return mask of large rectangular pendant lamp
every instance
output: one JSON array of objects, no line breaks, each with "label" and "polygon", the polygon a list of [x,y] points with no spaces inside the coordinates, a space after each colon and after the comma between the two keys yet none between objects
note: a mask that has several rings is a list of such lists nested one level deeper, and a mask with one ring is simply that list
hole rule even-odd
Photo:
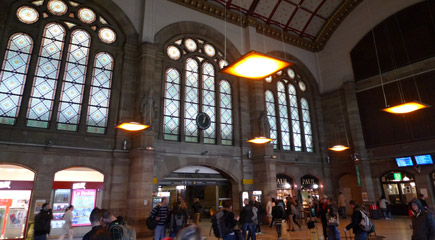
[{"label": "large rectangular pendant lamp", "polygon": [[294,64],[294,63],[274,57],[251,50],[233,63],[220,70],[220,72],[240,77],[259,80],[264,78],[281,70]]},{"label": "large rectangular pendant lamp", "polygon": [[414,101],[412,102],[408,102],[398,105],[382,109],[384,111],[395,114],[404,114],[408,113],[421,109],[430,107],[431,106],[420,102]]}]

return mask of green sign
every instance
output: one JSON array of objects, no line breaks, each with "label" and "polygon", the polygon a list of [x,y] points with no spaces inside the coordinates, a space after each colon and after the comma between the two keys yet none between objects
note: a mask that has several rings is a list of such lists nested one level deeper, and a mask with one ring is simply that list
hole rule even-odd
[{"label": "green sign", "polygon": [[396,173],[392,173],[394,174],[394,180],[401,181],[402,180],[402,176],[400,172]]},{"label": "green sign", "polygon": [[359,167],[357,166],[355,166],[356,170],[357,180],[358,186],[361,187],[361,180],[360,176]]}]

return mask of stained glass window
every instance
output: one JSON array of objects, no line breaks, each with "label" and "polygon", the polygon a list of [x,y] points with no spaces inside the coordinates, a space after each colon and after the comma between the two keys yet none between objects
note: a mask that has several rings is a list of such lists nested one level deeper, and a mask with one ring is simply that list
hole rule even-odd
[{"label": "stained glass window", "polygon": [[270,138],[273,139],[272,144],[274,145],[274,149],[278,149],[277,132],[276,112],[275,111],[275,103],[273,93],[269,90],[267,90],[265,94],[265,99],[267,115],[270,127]]},{"label": "stained glass window", "polygon": [[47,6],[49,10],[52,14],[60,16],[65,14],[68,10],[68,8],[66,4],[63,1],[59,0],[50,0],[47,5]]},{"label": "stained glass window", "polygon": [[215,80],[214,78],[215,74],[215,70],[212,64],[205,62],[202,67],[202,81],[203,85],[202,92],[202,111],[208,114],[211,120],[210,127],[204,130],[204,143],[216,144],[216,113],[215,104],[216,106],[215,99]]},{"label": "stained glass window", "polygon": [[293,140],[294,148],[295,151],[302,151],[302,146],[300,122],[299,113],[299,108],[298,104],[297,93],[295,87],[291,84],[289,84],[288,87],[289,94],[290,108],[290,113],[292,125]]},{"label": "stained glass window", "polygon": [[22,6],[24,7],[20,7],[17,11],[17,16],[20,21],[27,24],[31,24],[37,22],[39,18],[39,14],[37,10],[31,7]]},{"label": "stained glass window", "polygon": [[81,8],[78,12],[78,16],[81,21],[85,23],[90,24],[96,21],[96,16],[95,12],[88,8]]},{"label": "stained glass window", "polygon": [[173,46],[169,46],[167,49],[167,54],[171,59],[175,60],[179,60],[181,56],[181,52],[180,51],[177,47]]},{"label": "stained glass window", "polygon": [[95,62],[93,72],[93,74],[90,91],[90,95],[87,118],[87,132],[103,134],[106,132],[107,123],[108,119],[109,105],[111,92],[112,78],[112,74],[114,61],[111,55],[107,53],[98,53],[95,58]]},{"label": "stained glass window", "polygon": [[295,73],[293,69],[289,68],[287,71],[288,76],[292,79],[296,78],[295,77]]},{"label": "stained glass window", "polygon": [[286,94],[285,90],[285,86],[283,82],[278,82],[277,86],[278,92],[278,98],[279,116],[280,120],[281,138],[282,149],[285,150],[290,150],[291,146],[290,145],[290,130],[288,118],[288,112]]},{"label": "stained glass window", "polygon": [[116,40],[116,33],[112,30],[110,28],[104,27],[99,30],[99,38],[105,43],[110,44],[115,42]]},{"label": "stained glass window", "polygon": [[221,60],[220,59],[219,64],[220,69],[222,69],[227,66],[228,66],[228,62],[225,60]]},{"label": "stained glass window", "polygon": [[205,44],[204,46],[204,50],[206,54],[210,57],[214,57],[216,53],[216,52],[215,48],[211,45],[209,44]]},{"label": "stained glass window", "polygon": [[191,52],[192,52],[196,51],[197,47],[197,46],[196,42],[192,39],[186,39],[185,42],[185,47]]},{"label": "stained glass window", "polygon": [[232,145],[233,143],[233,133],[232,110],[231,86],[228,81],[224,80],[223,79],[220,83],[220,111],[221,138],[222,144],[227,145]]},{"label": "stained glass window", "polygon": [[62,55],[63,45],[64,45],[65,31],[61,25],[53,23],[49,23],[45,28],[37,67],[34,80],[27,116],[27,125],[32,127],[47,128],[51,117],[52,110],[56,89]]},{"label": "stained glass window", "polygon": [[169,68],[166,72],[165,90],[164,107],[164,139],[169,140],[178,140],[180,123],[180,75],[178,71],[173,68]]},{"label": "stained glass window", "polygon": [[302,91],[306,91],[307,88],[305,83],[301,80],[298,82],[299,89]]},{"label": "stained glass window", "polygon": [[301,98],[302,117],[303,121],[304,136],[305,140],[306,150],[308,152],[313,152],[314,150],[312,137],[312,133],[311,120],[310,116],[309,105],[307,99],[303,98]]},{"label": "stained glass window", "polygon": [[198,62],[192,58],[188,58],[186,61],[185,70],[186,74],[185,87],[185,122],[184,126],[185,130],[185,142],[198,142],[199,133],[198,128],[196,124],[196,118],[199,112],[199,101],[198,97],[199,93],[198,70]]},{"label": "stained glass window", "polygon": [[69,51],[68,53],[61,93],[58,116],[57,120],[58,124],[57,128],[61,130],[77,131],[77,126],[79,122],[82,102],[83,92],[86,77],[89,48],[91,41],[89,34],[83,30],[77,30],[72,33]]},{"label": "stained glass window", "polygon": [[20,108],[24,85],[26,80],[30,58],[33,46],[32,40],[27,34],[18,33],[20,34],[15,34],[10,37],[4,60],[0,74],[0,123],[5,124],[14,125]]}]

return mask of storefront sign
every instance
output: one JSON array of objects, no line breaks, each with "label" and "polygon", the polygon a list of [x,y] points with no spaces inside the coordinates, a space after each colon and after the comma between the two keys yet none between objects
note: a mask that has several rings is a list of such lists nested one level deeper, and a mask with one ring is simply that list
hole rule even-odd
[{"label": "storefront sign", "polygon": [[262,195],[262,191],[253,191],[253,195]]},{"label": "storefront sign", "polygon": [[72,189],[86,189],[86,183],[82,182],[84,183],[74,183]]},{"label": "storefront sign", "polygon": [[319,181],[317,178],[311,175],[305,175],[305,176],[301,178],[301,185],[306,189],[316,189],[315,185],[318,188],[320,186]]},{"label": "storefront sign", "polygon": [[54,181],[53,184],[52,189],[104,189],[104,182],[77,182],[59,181]]},{"label": "storefront sign", "polygon": [[10,189],[11,187],[11,181],[0,181],[0,189],[7,189],[5,188]]},{"label": "storefront sign", "polygon": [[402,179],[402,175],[401,172],[396,172],[398,173],[393,173],[394,175],[394,180],[399,181],[403,180]]},{"label": "storefront sign", "polygon": [[157,197],[170,197],[170,192],[157,192]]},{"label": "storefront sign", "polygon": [[277,174],[276,177],[277,185],[277,189],[292,189],[293,187],[293,180],[292,178],[287,176],[288,175],[281,174]]}]

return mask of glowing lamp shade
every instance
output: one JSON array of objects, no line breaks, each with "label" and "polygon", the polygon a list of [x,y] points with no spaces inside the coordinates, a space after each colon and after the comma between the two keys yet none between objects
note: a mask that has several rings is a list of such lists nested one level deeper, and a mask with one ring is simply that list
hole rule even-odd
[{"label": "glowing lamp shade", "polygon": [[253,51],[250,51],[235,62],[226,67],[221,70],[221,72],[235,76],[253,79],[262,79],[291,65],[293,65],[293,63]]},{"label": "glowing lamp shade", "polygon": [[329,150],[339,152],[339,151],[343,151],[349,149],[349,147],[342,145],[336,145],[330,148],[329,149]]},{"label": "glowing lamp shade", "polygon": [[425,104],[414,101],[415,102],[409,102],[391,107],[383,109],[382,110],[390,113],[397,114],[403,114],[408,113],[421,109],[430,107],[430,106]]},{"label": "glowing lamp shade", "polygon": [[256,144],[264,144],[272,141],[273,139],[268,138],[264,137],[256,137],[247,141],[248,142]]},{"label": "glowing lamp shade", "polygon": [[117,128],[118,128],[129,131],[140,131],[145,129],[151,126],[147,125],[146,125],[135,122],[130,122],[128,123],[123,123],[117,126]]}]

